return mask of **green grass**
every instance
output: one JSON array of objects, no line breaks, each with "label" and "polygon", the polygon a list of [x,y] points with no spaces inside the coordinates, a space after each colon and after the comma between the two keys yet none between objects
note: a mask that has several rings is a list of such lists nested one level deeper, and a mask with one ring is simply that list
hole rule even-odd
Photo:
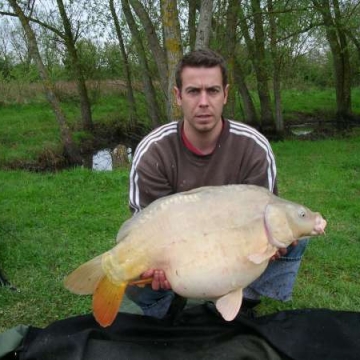
[{"label": "green grass", "polygon": [[335,93],[334,89],[329,89],[320,91],[316,89],[303,91],[296,91],[296,90],[283,93],[283,99],[284,107],[286,110],[286,114],[294,112],[297,113],[301,113],[310,114],[318,112],[330,112],[334,110],[334,104],[336,104],[336,100]]},{"label": "green grass", "polygon": [[[50,107],[46,102],[40,103],[35,101],[27,104],[15,104],[4,106],[0,106],[0,168],[12,168],[20,167],[20,164],[35,164],[42,157],[50,157],[62,154],[62,149],[59,128],[53,113]],[[100,97],[92,107],[93,124],[100,124],[109,127],[126,123],[128,116],[128,109],[126,97],[123,95],[108,95],[105,97]],[[80,111],[77,103],[73,101],[63,101],[62,108],[73,131],[73,139],[79,143],[84,139],[90,138],[92,134],[87,134],[80,130]],[[139,123],[146,124],[148,116],[144,103],[144,98],[143,94],[137,94],[137,119]]]},{"label": "green grass", "polygon": [[333,309],[360,311],[359,293],[360,289],[359,277],[360,273],[360,230],[359,226],[360,220],[360,135],[348,138],[317,141],[287,141],[274,144],[279,170],[279,184],[281,195],[294,201],[302,203],[313,209],[322,213],[328,221],[326,236],[314,239],[309,244],[295,289],[293,300],[289,303],[281,303],[269,300],[265,302],[263,312],[269,312],[281,309],[311,307],[323,307]]},{"label": "green grass", "polygon": [[63,289],[62,281],[65,275],[70,269],[103,251],[112,247],[119,226],[129,215],[127,204],[127,194],[128,174],[123,172],[93,172],[81,168],[54,174],[37,174],[20,171],[1,172],[0,217],[0,265],[14,284],[18,287],[19,293],[6,288],[0,288],[0,332],[18,323],[44,325],[53,319],[61,318],[76,313],[83,313],[89,310],[89,299],[73,296]]},{"label": "green grass", "polygon": [[[20,292],[14,292],[7,288],[0,288],[0,332],[19,324],[26,324],[42,327],[56,320],[79,314],[85,314],[91,312],[91,298],[87,296],[75,296],[63,288],[63,278],[78,265],[112,247],[119,226],[129,215],[127,202],[128,180],[128,171],[97,172],[79,168],[62,172],[37,174],[23,171],[0,171],[0,266]],[[302,203],[322,213],[328,221],[327,235],[310,241],[296,284],[292,301],[286,303],[265,299],[259,311],[264,314],[279,310],[314,307],[358,311],[360,307],[360,261],[360,155],[360,133],[349,138],[314,141],[286,141],[272,144],[277,158],[280,194],[285,198]]]},{"label": "green grass", "polygon": [[22,161],[33,161],[46,148],[51,151],[59,151],[59,131],[52,112],[48,105],[46,103],[42,104],[20,105],[12,105],[0,108],[0,166],[6,164]]},{"label": "green grass", "polygon": [[[298,114],[314,115],[315,117],[328,114],[332,117],[335,113],[336,105],[336,97],[334,89],[325,89],[321,90],[317,89],[310,89],[306,90],[287,90],[282,92],[282,98],[284,114],[284,118],[287,119],[292,118]],[[355,114],[360,114],[360,88],[356,88],[352,90],[352,109]],[[330,120],[326,118],[322,120]]]}]

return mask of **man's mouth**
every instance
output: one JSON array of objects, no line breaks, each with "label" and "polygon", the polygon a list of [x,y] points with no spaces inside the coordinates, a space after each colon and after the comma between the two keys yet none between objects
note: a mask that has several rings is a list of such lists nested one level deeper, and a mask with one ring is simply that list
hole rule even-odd
[{"label": "man's mouth", "polygon": [[196,117],[202,119],[206,119],[212,116],[210,115],[212,114],[198,114],[200,115],[196,115]]}]

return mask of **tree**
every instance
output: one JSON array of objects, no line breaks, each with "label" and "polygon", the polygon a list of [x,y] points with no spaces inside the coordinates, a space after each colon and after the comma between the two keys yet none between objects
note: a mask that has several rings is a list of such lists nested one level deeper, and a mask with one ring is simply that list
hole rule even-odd
[{"label": "tree", "polygon": [[[49,22],[44,21],[34,16],[35,8],[35,1],[28,3],[28,7],[31,7],[31,12],[27,17],[28,21],[33,22],[50,31],[64,42],[66,49],[71,60],[69,64],[76,82],[80,100],[80,108],[82,116],[82,125],[84,130],[92,130],[93,126],[90,102],[88,95],[82,68],[77,52],[76,43],[77,38],[73,32],[71,23],[62,0],[56,0],[59,13],[63,29],[63,31],[60,30],[55,26]],[[17,16],[16,14],[6,13],[6,15],[13,16]]]},{"label": "tree", "polygon": [[72,135],[65,116],[61,108],[59,100],[55,94],[54,87],[51,81],[46,68],[42,61],[34,32],[29,23],[29,19],[18,4],[16,0],[8,0],[8,2],[13,9],[16,15],[19,19],[24,29],[28,41],[29,51],[37,66],[41,77],[47,98],[51,106],[59,125],[62,142],[64,146],[65,155],[69,163],[73,165],[80,164],[83,162],[78,149],[72,138]]},{"label": "tree", "polygon": [[[265,48],[265,37],[263,25],[263,13],[260,5],[260,0],[250,0],[250,3],[248,7],[244,6],[239,6],[240,20],[239,18],[241,31],[245,41],[249,57],[253,65],[257,82],[257,89],[260,102],[260,127],[263,131],[270,132],[274,132],[274,125],[271,104],[270,92],[268,85],[269,78],[268,67]],[[252,18],[252,26],[250,30],[248,18]],[[248,9],[248,15],[245,14],[244,9]],[[253,37],[251,37],[251,33],[253,33]]]},{"label": "tree", "polygon": [[213,0],[201,0],[199,23],[197,29],[195,44],[195,49],[208,48],[210,39],[211,27],[212,16],[213,4]]},{"label": "tree", "polygon": [[78,55],[76,45],[76,39],[73,33],[72,27],[63,2],[62,0],[57,0],[57,4],[64,29],[63,37],[68,52],[71,59],[71,68],[73,72],[77,85],[79,95],[82,118],[83,130],[93,130],[93,125],[91,109],[90,102],[88,94],[82,67]]},{"label": "tree", "polygon": [[339,1],[337,0],[313,0],[314,7],[321,15],[323,20],[326,32],[326,36],[332,53],[334,70],[336,98],[337,107],[336,116],[339,127],[347,127],[348,120],[352,118],[351,101],[351,82],[350,61],[348,41],[344,28]]},{"label": "tree", "polygon": [[167,74],[168,78],[168,108],[167,112],[170,119],[176,119],[180,117],[180,111],[176,104],[173,92],[175,84],[175,74],[176,66],[182,56],[182,45],[178,12],[177,4],[176,0],[161,0],[161,10],[164,38],[164,45],[166,53],[168,70]]},{"label": "tree", "polygon": [[130,65],[125,47],[120,24],[116,12],[114,4],[114,0],[109,0],[109,5],[112,18],[114,22],[115,31],[117,36],[122,57],[126,83],[127,90],[127,94],[129,109],[129,122],[130,128],[134,128],[137,122],[136,111],[136,106],[135,99],[132,86]]},{"label": "tree", "polygon": [[138,0],[130,0],[130,3],[136,14],[140,20],[144,30],[149,48],[156,65],[163,95],[164,95],[166,102],[168,101],[168,69],[166,56],[166,52],[162,47],[155,27],[150,17],[143,4]]},{"label": "tree", "polygon": [[267,4],[269,20],[270,54],[271,54],[273,73],[273,89],[275,108],[275,123],[276,131],[278,135],[282,135],[284,132],[284,126],[282,110],[281,93],[281,61],[278,48],[277,41],[278,37],[277,32],[276,18],[274,4],[273,0],[267,0]]},{"label": "tree", "polygon": [[198,0],[188,0],[188,20],[187,24],[188,30],[188,44],[190,48],[190,50],[194,50],[195,46],[196,38],[196,13],[198,9]]},{"label": "tree", "polygon": [[137,51],[138,58],[141,65],[144,90],[146,100],[150,118],[151,119],[152,127],[158,127],[161,123],[161,117],[160,108],[158,105],[155,89],[150,75],[150,70],[146,55],[146,52],[138,29],[135,20],[134,20],[128,0],[122,0],[122,8],[127,22],[133,38]]},{"label": "tree", "polygon": [[[237,32],[240,7],[240,2],[237,0],[229,0],[226,12],[226,21],[223,26],[223,29],[218,23],[218,29],[221,29],[224,34],[223,40],[220,40],[220,35],[218,35],[219,39],[223,44],[221,51],[227,62],[229,82],[230,85],[227,105],[225,111],[226,115],[232,118],[236,118],[235,111],[235,102],[236,94],[239,93],[241,97],[242,101],[244,115],[246,122],[254,126],[258,126],[258,120],[254,104],[247,85],[245,73],[243,68],[246,61],[242,55],[243,46],[240,45],[239,30]],[[234,29],[234,31],[229,31],[229,29]]]}]

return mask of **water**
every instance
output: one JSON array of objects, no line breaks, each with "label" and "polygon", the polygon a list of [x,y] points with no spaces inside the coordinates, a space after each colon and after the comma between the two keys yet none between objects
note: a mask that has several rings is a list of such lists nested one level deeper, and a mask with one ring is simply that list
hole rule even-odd
[{"label": "water", "polygon": [[[112,149],[102,149],[93,155],[92,160],[92,170],[99,171],[112,171],[113,169]],[[129,162],[131,162],[132,158],[132,150],[131,148],[127,148],[127,154]]]},{"label": "water", "polygon": [[291,128],[291,132],[295,135],[300,136],[304,136],[309,134],[313,132],[315,128],[307,125],[293,125]]},{"label": "water", "polygon": [[113,168],[112,163],[111,150],[109,149],[104,149],[97,152],[97,153],[93,155],[93,162],[92,169],[98,171],[111,171]]}]

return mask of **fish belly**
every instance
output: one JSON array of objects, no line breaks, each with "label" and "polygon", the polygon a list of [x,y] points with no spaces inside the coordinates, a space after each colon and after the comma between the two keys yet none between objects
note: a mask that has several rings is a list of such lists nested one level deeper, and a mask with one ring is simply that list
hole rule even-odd
[{"label": "fish belly", "polygon": [[237,288],[244,288],[260,276],[262,272],[266,269],[268,262],[266,261],[260,264],[256,264],[247,259],[247,255],[254,252],[266,239],[262,237],[256,239],[248,238],[241,241],[238,233],[234,234],[230,232],[223,232],[227,241],[222,238],[217,238],[215,235],[213,239],[206,238],[206,244],[202,241],[191,241],[174,244],[171,250],[167,252],[169,256],[163,258],[166,276],[175,292],[185,297],[192,298],[217,298]]},{"label": "fish belly", "polygon": [[181,267],[179,268],[173,269],[168,273],[166,275],[170,282],[174,291],[180,295],[188,298],[207,299],[212,299],[220,297],[238,288],[245,288],[260,276],[266,268],[267,264],[265,264],[246,266],[245,261],[242,265],[235,268],[232,268],[226,265],[222,266],[217,266],[212,268],[206,267],[206,269],[198,269]]}]

